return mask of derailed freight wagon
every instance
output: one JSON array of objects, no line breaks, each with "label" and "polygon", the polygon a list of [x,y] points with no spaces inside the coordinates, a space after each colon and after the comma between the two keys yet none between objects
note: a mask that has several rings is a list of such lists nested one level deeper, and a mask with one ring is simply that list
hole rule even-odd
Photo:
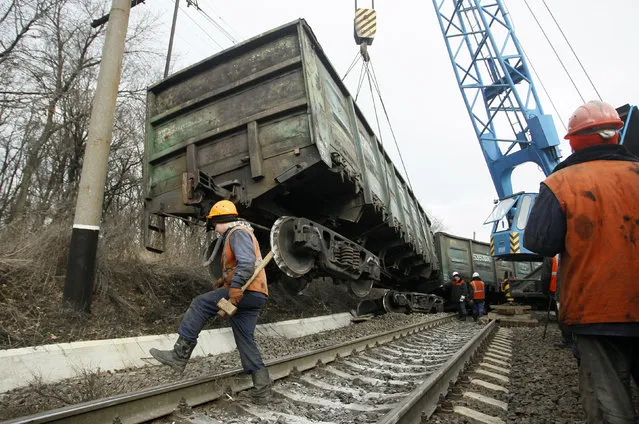
[{"label": "derailed freight wagon", "polygon": [[522,301],[526,298],[535,298],[547,295],[542,290],[543,281],[542,274],[543,262],[536,262],[518,261],[514,262],[495,259],[491,253],[490,244],[441,232],[437,232],[434,236],[441,267],[440,275],[443,283],[451,281],[453,272],[459,272],[464,280],[470,281],[473,273],[478,272],[486,285],[486,293],[488,301],[492,303],[504,301],[504,297],[500,290],[500,284],[506,275],[510,277],[511,293],[518,301]]},{"label": "derailed freight wagon", "polygon": [[[411,291],[418,289],[424,292],[438,284],[439,267],[429,220],[326,57],[306,22],[298,20],[246,41],[179,72],[148,88],[144,179],[146,219],[145,242],[149,250],[163,251],[164,221],[169,216],[202,222],[213,202],[227,198],[237,205],[241,216],[254,223],[259,241],[274,252],[275,261],[282,273],[271,272],[270,278],[308,279],[325,274],[340,282],[346,282],[357,296],[366,295],[372,286]],[[424,296],[419,302],[430,301],[434,296]]]}]

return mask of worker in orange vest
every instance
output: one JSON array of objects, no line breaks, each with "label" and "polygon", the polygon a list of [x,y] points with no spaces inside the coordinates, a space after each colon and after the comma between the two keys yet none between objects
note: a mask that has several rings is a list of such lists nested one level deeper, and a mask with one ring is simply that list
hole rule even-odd
[{"label": "worker in orange vest", "polygon": [[637,413],[633,408],[630,384],[631,375],[639,384],[639,285],[636,280],[639,273],[639,159],[619,144],[617,131],[624,125],[616,110],[607,103],[593,101],[579,107],[570,119],[567,137],[574,153],[558,165],[549,177],[540,185],[540,192],[529,217],[524,236],[524,247],[545,257],[561,254],[560,326],[573,334],[579,358],[580,392],[588,423],[636,423]]},{"label": "worker in orange vest", "polygon": [[259,313],[267,300],[268,294],[266,275],[263,269],[259,271],[254,279],[244,292],[240,289],[253,276],[256,267],[262,259],[259,245],[249,224],[239,218],[235,205],[227,200],[221,200],[213,205],[207,217],[207,226],[213,228],[220,236],[222,277],[214,284],[214,289],[195,298],[183,317],[178,329],[179,337],[172,350],[151,349],[150,353],[155,359],[179,372],[183,372],[196,344],[200,332],[209,318],[216,316],[219,309],[216,304],[223,298],[228,298],[233,305],[237,306],[237,312],[229,319],[244,371],[252,377],[254,389],[249,393],[255,402],[266,402],[272,397],[270,377],[254,338],[254,334]]},{"label": "worker in orange vest", "polygon": [[473,292],[473,304],[472,302],[473,316],[474,320],[477,321],[479,317],[485,314],[485,283],[482,281],[478,272],[473,272],[471,282],[469,283]]}]

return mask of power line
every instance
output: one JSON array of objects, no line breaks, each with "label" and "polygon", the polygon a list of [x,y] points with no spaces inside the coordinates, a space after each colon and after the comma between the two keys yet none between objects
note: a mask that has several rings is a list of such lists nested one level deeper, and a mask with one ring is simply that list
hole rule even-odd
[{"label": "power line", "polygon": [[227,22],[224,19],[218,11],[209,4],[211,3],[207,3],[207,4],[220,21],[224,24],[234,33],[236,38],[240,39],[244,38],[242,34],[241,34],[232,26]]},{"label": "power line", "polygon": [[192,0],[187,0],[188,5],[192,5],[201,13],[206,17],[208,21],[214,25],[218,30],[234,44],[236,44],[237,40],[224,28],[219,24],[212,18],[201,8],[199,6],[197,2]]},{"label": "power line", "polygon": [[212,36],[187,13],[186,12],[182,7],[183,6],[179,6],[180,10],[182,10],[185,15],[198,27],[219,47],[219,49],[224,49],[224,47],[217,42]]},{"label": "power line", "polygon": [[601,96],[587,71],[577,55],[571,44],[567,38],[561,27],[555,18],[554,15],[547,4],[545,0],[542,0],[544,5],[552,18],[563,37],[580,66],[598,97],[600,101],[603,101]]},{"label": "power line", "polygon": [[532,9],[530,7],[527,0],[523,0],[532,15],[535,21],[540,29],[546,40],[555,54],[559,62],[566,73],[569,79],[573,85],[582,101],[584,103],[586,102],[584,98],[578,88],[560,57],[560,56],[549,39],[547,35]]}]

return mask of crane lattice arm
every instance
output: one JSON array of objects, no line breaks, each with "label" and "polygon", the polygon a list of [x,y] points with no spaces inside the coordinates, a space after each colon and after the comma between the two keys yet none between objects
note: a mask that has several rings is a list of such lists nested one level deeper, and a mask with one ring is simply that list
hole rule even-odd
[{"label": "crane lattice arm", "polygon": [[520,243],[530,210],[536,197],[534,193],[513,193],[512,182],[512,173],[515,167],[527,162],[536,163],[548,176],[560,161],[559,139],[551,116],[544,114],[524,53],[515,34],[507,12],[501,0],[433,0],[437,15],[456,78],[500,201],[485,223],[494,223],[491,235],[491,251],[494,256],[511,260],[529,260],[539,258],[535,253],[529,251]]},{"label": "crane lattice arm", "polygon": [[456,78],[496,189],[500,199],[512,195],[511,173],[515,167],[526,162],[535,162],[547,176],[559,162],[560,154],[558,148],[559,140],[551,116],[544,114],[522,49],[515,34],[507,13],[501,0],[433,0],[440,25],[453,66]]}]

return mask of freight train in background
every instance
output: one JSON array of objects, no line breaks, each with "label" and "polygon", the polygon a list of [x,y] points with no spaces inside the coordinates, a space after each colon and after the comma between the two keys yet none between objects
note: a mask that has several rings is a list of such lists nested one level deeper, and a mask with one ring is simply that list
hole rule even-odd
[{"label": "freight train in background", "polygon": [[[273,250],[275,261],[267,269],[269,279],[300,289],[316,277],[331,277],[334,282],[347,284],[353,296],[365,297],[373,287],[390,289],[381,301],[386,310],[430,312],[444,307],[439,287],[455,269],[467,278],[477,269],[492,290],[496,294],[501,270],[507,269],[522,278],[534,265],[495,263],[489,255],[488,245],[443,234],[432,235],[429,218],[385,150],[324,53],[305,20],[298,20],[243,42],[160,81],[148,89],[144,176],[145,204],[145,245],[153,252],[164,251],[166,218],[177,218],[201,225],[213,202],[227,198],[236,204],[241,216],[252,223],[263,251]],[[213,240],[207,254],[213,275],[219,272],[219,244]]]}]

